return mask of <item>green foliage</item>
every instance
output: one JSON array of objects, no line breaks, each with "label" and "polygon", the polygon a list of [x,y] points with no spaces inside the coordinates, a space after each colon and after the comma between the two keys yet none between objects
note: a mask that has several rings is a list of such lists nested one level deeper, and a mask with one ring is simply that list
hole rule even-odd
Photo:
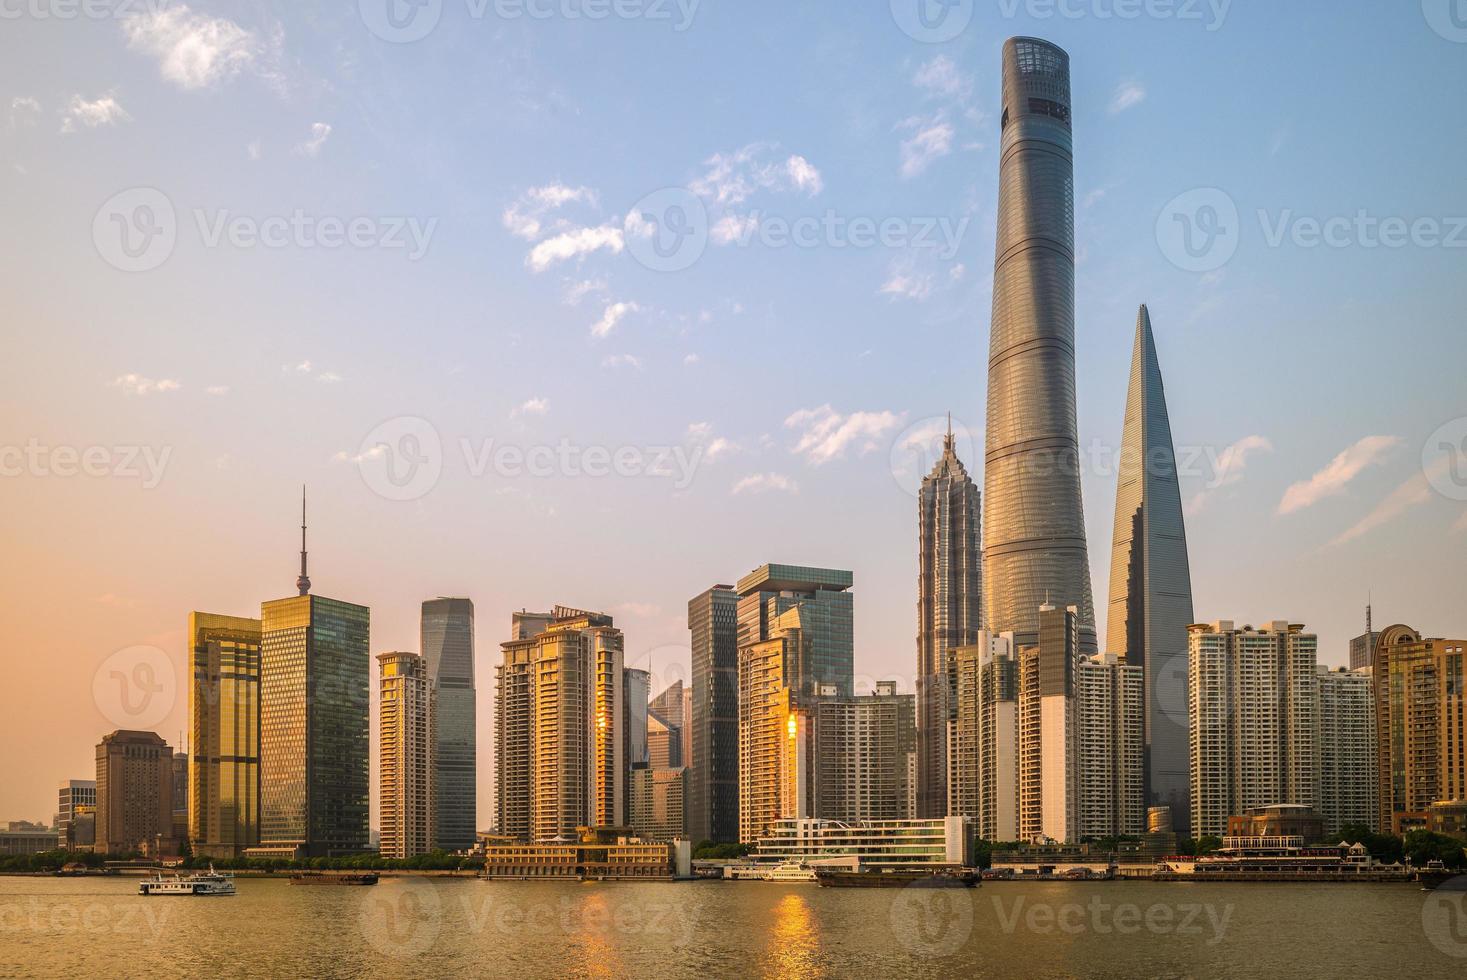
[{"label": "green foliage", "polygon": [[1467,867],[1467,854],[1462,841],[1447,836],[1426,831],[1414,831],[1407,834],[1403,842],[1403,847],[1406,857],[1413,866],[1421,867],[1434,860],[1441,861],[1448,870],[1461,870]]},{"label": "green foliage", "polygon": [[694,850],[693,858],[697,860],[733,860],[742,858],[747,856],[749,852],[748,846],[740,843],[718,843],[708,840],[704,840]]},{"label": "green foliage", "polygon": [[1395,835],[1374,833],[1363,825],[1353,824],[1342,827],[1339,835],[1331,835],[1330,843],[1344,842],[1349,844],[1362,843],[1376,860],[1385,863],[1399,863],[1404,860],[1403,840]]},{"label": "green foliage", "polygon": [[404,860],[384,858],[380,854],[371,852],[348,856],[318,857],[300,861],[294,861],[278,858],[214,858],[195,856],[184,861],[184,867],[194,869],[206,868],[211,865],[218,870],[279,872],[284,873],[303,870],[318,871],[386,871],[401,870],[434,871],[476,870],[483,867],[483,858],[465,858],[439,850]]},{"label": "green foliage", "polygon": [[1205,835],[1198,838],[1187,838],[1180,841],[1178,846],[1182,856],[1203,856],[1214,853],[1222,847],[1222,838],[1210,835]]}]

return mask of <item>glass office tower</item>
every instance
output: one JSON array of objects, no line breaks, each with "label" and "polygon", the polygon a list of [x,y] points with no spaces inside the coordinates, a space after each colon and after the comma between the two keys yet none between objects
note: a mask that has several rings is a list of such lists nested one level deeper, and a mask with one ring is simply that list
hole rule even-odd
[{"label": "glass office tower", "polygon": [[232,857],[259,840],[259,735],[261,620],[191,611],[189,621],[192,655],[189,700],[191,757],[189,761],[188,836],[195,854],[212,857]]},{"label": "glass office tower", "polygon": [[430,680],[436,689],[436,846],[447,851],[468,850],[476,842],[476,694],[474,670],[474,605],[468,598],[438,598],[421,603],[421,648]]},{"label": "glass office tower", "polygon": [[688,625],[691,635],[691,744],[692,765],[689,773],[687,807],[688,834],[695,841],[733,842],[738,839],[739,802],[738,665],[737,622],[738,595],[730,585],[716,585],[688,602]]},{"label": "glass office tower", "polygon": [[736,588],[739,595],[737,637],[738,648],[770,639],[772,624],[787,610],[801,608],[800,621],[806,637],[797,660],[792,664],[787,681],[798,697],[813,697],[825,687],[834,686],[836,697],[851,698],[854,684],[852,571],[783,565],[767,564],[741,578]]},{"label": "glass office tower", "polygon": [[1073,168],[1069,58],[1063,50],[1045,41],[1020,37],[1006,41],[1003,52],[1000,184],[988,378],[986,456],[983,502],[985,628],[997,633],[1014,631],[1020,644],[1031,643],[1038,630],[1038,608],[1047,603],[1080,608],[1082,646],[1090,653],[1096,648],[1095,619],[1081,497],[1075,391],[1075,277]]},{"label": "glass office tower", "polygon": [[352,603],[306,594],[262,603],[261,678],[261,850],[276,853],[292,850],[305,857],[359,853],[369,849],[369,690],[371,671],[369,648],[369,608]]},{"label": "glass office tower", "polygon": [[1144,668],[1145,688],[1144,740],[1147,806],[1170,806],[1176,831],[1186,834],[1190,830],[1189,739],[1187,723],[1188,629],[1194,618],[1185,528],[1174,448],[1159,364],[1148,309],[1143,304],[1138,315],[1119,468],[1109,592],[1106,650]]}]

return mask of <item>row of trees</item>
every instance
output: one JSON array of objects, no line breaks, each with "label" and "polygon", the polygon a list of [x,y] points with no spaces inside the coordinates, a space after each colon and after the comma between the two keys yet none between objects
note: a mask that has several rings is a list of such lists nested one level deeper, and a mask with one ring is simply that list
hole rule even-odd
[{"label": "row of trees", "polygon": [[1467,851],[1461,840],[1427,831],[1411,831],[1401,838],[1390,834],[1378,834],[1361,825],[1347,825],[1340,831],[1339,838],[1348,844],[1362,843],[1376,860],[1391,863],[1408,863],[1413,866],[1422,867],[1433,861],[1440,861],[1447,868],[1453,870],[1467,870]]}]

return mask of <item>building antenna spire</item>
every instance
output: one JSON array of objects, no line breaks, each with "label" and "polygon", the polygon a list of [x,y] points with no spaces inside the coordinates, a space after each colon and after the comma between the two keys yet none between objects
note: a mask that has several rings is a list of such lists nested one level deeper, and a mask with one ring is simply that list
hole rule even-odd
[{"label": "building antenna spire", "polygon": [[311,585],[307,570],[306,523],[306,487],[303,483],[302,490],[302,509],[300,567],[300,574],[297,580],[298,595],[305,596],[309,594]]},{"label": "building antenna spire", "polygon": [[953,430],[952,425],[952,414],[950,410],[947,414],[947,431],[944,445],[946,451],[950,453],[955,451]]}]

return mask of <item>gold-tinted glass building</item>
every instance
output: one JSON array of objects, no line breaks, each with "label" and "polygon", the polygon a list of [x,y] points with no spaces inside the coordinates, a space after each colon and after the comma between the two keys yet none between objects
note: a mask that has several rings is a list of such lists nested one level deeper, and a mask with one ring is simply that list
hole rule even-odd
[{"label": "gold-tinted glass building", "polygon": [[231,857],[259,840],[259,711],[261,623],[258,619],[192,612],[188,620],[192,651],[192,675],[189,690],[190,740],[193,755],[189,761],[188,835],[194,852],[209,857]]}]

